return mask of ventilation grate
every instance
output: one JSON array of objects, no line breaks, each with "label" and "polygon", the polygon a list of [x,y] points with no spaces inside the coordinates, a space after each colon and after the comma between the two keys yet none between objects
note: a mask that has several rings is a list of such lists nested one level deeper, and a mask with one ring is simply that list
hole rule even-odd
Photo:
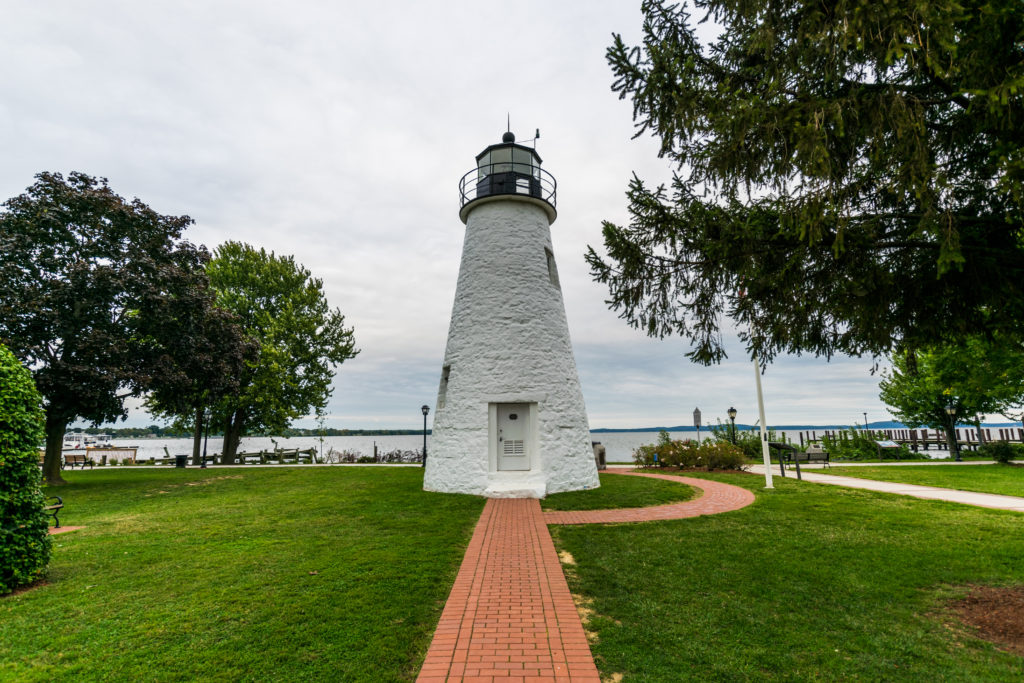
[{"label": "ventilation grate", "polygon": [[505,440],[503,443],[503,455],[509,456],[516,455],[524,455],[524,440]]}]

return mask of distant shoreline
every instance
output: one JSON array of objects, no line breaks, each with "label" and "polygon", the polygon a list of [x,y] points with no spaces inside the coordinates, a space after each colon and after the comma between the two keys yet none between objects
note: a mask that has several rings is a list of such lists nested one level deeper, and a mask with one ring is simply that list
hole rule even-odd
[{"label": "distant shoreline", "polygon": [[[589,431],[593,433],[628,432],[697,432],[696,426],[683,426],[631,428],[594,428]],[[779,431],[804,431],[843,430],[852,428],[863,429],[864,425],[836,424],[829,425],[769,425],[767,429]],[[892,421],[872,422],[867,423],[867,429],[876,430],[909,429],[905,424]],[[1022,428],[1024,424],[1017,422],[1002,422],[996,423],[984,422],[980,425],[984,428]],[[736,430],[745,430],[758,429],[758,425],[735,423]],[[706,431],[717,426],[708,424],[700,426],[701,430]],[[957,428],[971,428],[974,424],[958,424]],[[721,426],[729,426],[724,421]]]},{"label": "distant shoreline", "polygon": [[[107,434],[119,439],[130,438],[192,438],[192,434],[163,429],[159,432],[148,431],[144,428],[121,428],[109,427],[67,429],[71,432],[83,432],[89,434]],[[423,429],[325,429],[322,434],[324,437],[333,436],[390,436],[423,435]],[[594,428],[589,431],[595,434],[616,433],[696,432],[697,428],[690,426],[623,428]],[[827,425],[770,425],[769,429],[779,431],[809,431],[842,430],[853,428],[848,424],[831,424]],[[248,434],[247,437],[265,437],[280,438],[303,437],[319,437],[322,433],[318,429],[294,428],[283,434]],[[876,430],[909,429],[904,424],[893,421],[867,423],[867,429]],[[981,427],[990,428],[1019,428],[1024,427],[1021,422],[1002,422],[996,423],[984,422]],[[745,430],[757,429],[756,425],[737,423],[736,430]],[[700,430],[709,431],[718,425],[701,425]],[[222,433],[210,433],[209,437],[222,438]],[[970,428],[975,425],[959,424],[958,428]],[[432,429],[427,429],[427,434],[432,436]],[[854,428],[863,429],[858,423]]]}]

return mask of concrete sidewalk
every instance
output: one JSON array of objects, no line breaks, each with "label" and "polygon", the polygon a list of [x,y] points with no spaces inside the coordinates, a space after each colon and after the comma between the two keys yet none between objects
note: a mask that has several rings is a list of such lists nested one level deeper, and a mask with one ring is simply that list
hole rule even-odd
[{"label": "concrete sidewalk", "polygon": [[[1024,512],[1024,498],[943,488],[864,479],[820,473],[820,467],[811,472],[801,464],[802,477],[804,481],[904,495],[923,499],[940,500],[989,508]],[[750,472],[764,476],[764,465],[750,465]],[[796,479],[796,470],[787,468],[786,478]],[[774,466],[772,470],[773,477],[780,478],[778,467]],[[986,464],[965,462],[960,464]],[[875,465],[879,463],[869,463]]]}]

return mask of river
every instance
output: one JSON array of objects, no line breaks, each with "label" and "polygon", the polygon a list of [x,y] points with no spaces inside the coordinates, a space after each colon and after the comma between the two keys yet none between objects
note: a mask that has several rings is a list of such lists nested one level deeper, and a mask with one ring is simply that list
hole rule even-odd
[{"label": "river", "polygon": [[[380,436],[323,436],[322,449],[319,437],[244,437],[241,442],[238,452],[272,451],[275,447],[290,449],[297,448],[302,450],[313,448],[318,452],[372,456],[376,450],[381,453],[396,451],[421,451],[423,443],[423,435],[384,435]],[[639,446],[656,442],[658,438],[658,432],[591,432],[591,440],[605,445],[607,462],[632,462],[632,452]],[[169,439],[147,438],[143,439],[114,439],[114,445],[138,447],[136,460],[147,460],[165,455],[164,448],[172,455],[192,452],[192,439]],[[210,437],[207,446],[207,453],[214,454],[221,453],[222,439],[218,437]],[[670,432],[672,439],[694,439],[697,434],[693,431]],[[787,439],[799,442],[799,431],[784,431]],[[710,432],[706,429],[699,432],[702,440],[710,438]],[[427,439],[428,454],[430,447],[430,435]]]}]

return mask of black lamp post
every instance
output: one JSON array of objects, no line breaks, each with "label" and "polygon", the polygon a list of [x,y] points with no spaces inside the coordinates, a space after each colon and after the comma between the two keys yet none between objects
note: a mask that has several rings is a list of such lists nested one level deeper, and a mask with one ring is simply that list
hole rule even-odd
[{"label": "black lamp post", "polygon": [[201,458],[202,461],[200,467],[203,469],[207,468],[207,448],[209,429],[209,424],[213,414],[204,410],[205,425],[204,426],[204,435],[203,450]]},{"label": "black lamp post", "polygon": [[863,412],[864,420],[864,430],[868,432],[867,417],[866,412]]},{"label": "black lamp post", "polygon": [[423,454],[422,467],[425,467],[427,456],[427,417],[430,410],[428,405],[423,405],[421,409],[423,416]]},{"label": "black lamp post", "polygon": [[733,407],[730,407],[727,412],[731,422],[731,430],[732,442],[734,446],[736,443],[736,438],[735,419],[737,414],[737,410]]},{"label": "black lamp post", "polygon": [[959,446],[957,441],[955,421],[956,411],[956,407],[952,401],[945,406],[945,410],[950,419],[951,426],[950,435],[951,433],[950,448],[955,457],[955,461],[959,462],[962,461],[960,454]]}]

